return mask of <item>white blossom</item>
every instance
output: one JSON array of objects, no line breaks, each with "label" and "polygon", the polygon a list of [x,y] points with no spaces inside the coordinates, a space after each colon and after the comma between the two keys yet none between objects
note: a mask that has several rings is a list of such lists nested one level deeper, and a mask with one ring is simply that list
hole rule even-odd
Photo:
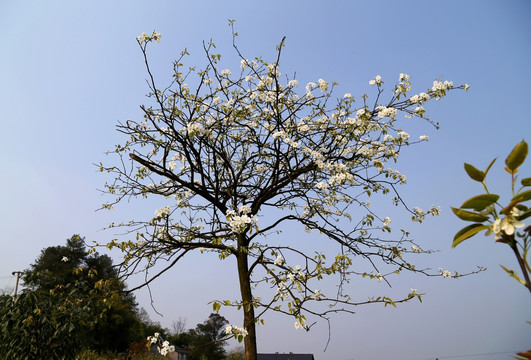
[{"label": "white blossom", "polygon": [[316,88],[317,86],[317,84],[313,82],[309,82],[306,86],[306,91],[307,93]]},{"label": "white blossom", "polygon": [[157,209],[155,213],[157,217],[163,217],[169,215],[171,211],[171,207],[170,206],[166,206],[159,209]]},{"label": "white blossom", "polygon": [[291,87],[297,87],[298,83],[298,81],[294,79],[295,80],[291,80],[288,82],[288,86]]},{"label": "white blossom", "polygon": [[228,335],[232,334],[232,325],[227,325],[225,329],[225,333]]},{"label": "white blossom", "polygon": [[439,268],[439,270],[441,274],[444,278],[452,278],[452,273],[449,271],[445,269],[441,268]]},{"label": "white blossom", "polygon": [[199,123],[188,123],[186,129],[187,131],[190,136],[193,136],[197,134],[201,134],[205,132],[205,130],[201,124]]},{"label": "white blossom", "polygon": [[145,40],[149,39],[149,35],[147,33],[143,32],[142,32],[140,36],[137,37],[137,38],[141,43],[147,41]]},{"label": "white blossom", "polygon": [[418,207],[415,207],[413,211],[414,211],[414,215],[412,216],[412,220],[415,222],[422,222],[425,218],[426,214],[425,211]]},{"label": "white blossom", "polygon": [[319,85],[318,85],[321,91],[322,92],[326,92],[328,89],[328,83],[322,79],[319,79],[318,81]]},{"label": "white blossom", "polygon": [[377,75],[374,79],[369,81],[369,83],[371,86],[376,85],[374,84],[380,85],[382,84],[381,77],[380,75]]},{"label": "white blossom", "polygon": [[251,210],[250,206],[246,205],[242,205],[244,206],[240,206],[238,210],[239,210],[239,212],[243,214],[247,214],[251,212]]},{"label": "white blossom", "polygon": [[380,118],[384,118],[386,117],[394,119],[397,113],[397,109],[390,107],[379,106],[378,108],[377,106],[378,113],[378,117]]},{"label": "white blossom", "polygon": [[239,327],[235,325],[227,325],[225,329],[225,334],[228,335],[240,335],[244,337],[248,335],[248,331],[246,329]]},{"label": "white blossom", "polygon": [[404,131],[400,131],[396,134],[404,141],[407,141],[409,138],[410,137],[408,133]]},{"label": "white blossom", "polygon": [[426,93],[421,93],[417,95],[413,95],[409,100],[411,103],[420,104],[421,104],[430,100],[430,95],[429,95]]},{"label": "white blossom", "polygon": [[161,34],[154,30],[152,34],[152,36],[153,40],[154,40],[158,43],[159,43],[161,38]]},{"label": "white blossom", "polygon": [[514,206],[511,210],[510,214],[502,219],[496,219],[491,225],[490,230],[494,233],[497,238],[501,237],[502,232],[509,236],[513,235],[516,229],[524,227],[526,225],[522,221],[515,219],[521,215],[522,211],[515,207]]},{"label": "white blossom", "polygon": [[304,319],[299,319],[301,320],[296,321],[294,324],[295,329],[299,329],[304,328],[306,324]]},{"label": "white blossom", "polygon": [[228,210],[226,214],[227,219],[229,219],[229,224],[231,228],[234,233],[240,233],[249,225],[255,225],[259,219],[255,216],[251,217],[245,214],[239,215],[235,215],[234,211]]},{"label": "white blossom", "polygon": [[321,290],[316,289],[313,294],[314,299],[318,300],[322,297],[325,296],[319,291]]},{"label": "white blossom", "polygon": [[315,184],[315,188],[319,189],[320,190],[326,190],[328,188],[328,184],[323,182],[319,182]]},{"label": "white blossom", "polygon": [[399,81],[408,81],[410,80],[410,76],[408,74],[402,73],[401,73],[399,77]]},{"label": "white blossom", "polygon": [[433,84],[431,91],[435,94],[437,101],[441,98],[446,95],[447,90],[453,88],[453,82],[451,81],[446,81],[442,82],[434,81]]}]

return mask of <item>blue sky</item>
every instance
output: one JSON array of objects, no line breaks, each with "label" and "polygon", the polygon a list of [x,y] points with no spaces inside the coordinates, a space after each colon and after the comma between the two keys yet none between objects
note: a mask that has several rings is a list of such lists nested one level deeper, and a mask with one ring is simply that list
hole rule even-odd
[{"label": "blue sky", "polygon": [[[478,265],[488,266],[488,272],[457,280],[406,275],[394,281],[392,289],[362,281],[354,283],[352,290],[361,297],[390,293],[400,294],[414,287],[425,293],[424,303],[410,303],[396,308],[360,307],[355,315],[333,317],[331,340],[327,351],[323,353],[328,334],[326,324],[318,324],[308,333],[294,330],[292,320],[271,316],[259,330],[259,352],[313,352],[318,360],[383,359],[442,359],[460,355],[495,353],[531,348],[531,310],[529,293],[501,271],[499,264],[515,267],[508,249],[480,235],[451,250],[452,235],[464,225],[449,210],[483,189],[468,179],[462,168],[465,160],[483,169],[494,156],[502,159],[522,137],[530,142],[531,126],[528,107],[531,102],[531,3],[527,1],[275,1],[264,2],[242,1],[135,1],[45,2],[29,1],[5,1],[0,4],[0,32],[3,36],[0,63],[0,122],[3,134],[0,147],[3,174],[0,178],[0,245],[0,287],[13,286],[12,271],[27,268],[45,247],[61,244],[75,232],[100,243],[115,236],[113,232],[100,230],[113,220],[131,218],[155,210],[138,203],[120,206],[112,213],[95,211],[107,199],[98,192],[106,180],[93,164],[110,160],[103,154],[124,139],[115,130],[116,122],[140,118],[139,105],[146,101],[146,74],[135,36],[155,29],[162,34],[162,42],[149,50],[153,66],[162,81],[166,80],[172,62],[185,47],[190,50],[189,64],[202,63],[201,42],[213,38],[221,53],[231,54],[231,36],[226,19],[235,19],[240,49],[249,56],[273,57],[275,45],[286,35],[286,46],[281,64],[283,74],[296,72],[300,81],[323,79],[340,82],[338,94],[349,91],[355,96],[372,91],[367,81],[378,74],[391,83],[403,72],[411,76],[414,90],[423,91],[439,78],[472,85],[468,93],[458,92],[428,107],[432,118],[442,124],[438,131],[422,122],[409,125],[413,134],[429,134],[430,141],[403,152],[399,169],[408,176],[408,184],[401,189],[409,204],[426,208],[435,203],[443,209],[442,217],[430,219],[421,225],[393,216],[393,226],[409,228],[421,244],[441,252],[418,260],[435,269],[439,267],[466,272]],[[209,317],[211,299],[235,296],[234,267],[203,256],[188,259],[152,287],[156,309],[165,316],[160,318],[151,310],[148,292],[138,291],[137,298],[153,317],[167,327],[178,317],[187,317],[190,328]],[[499,161],[492,171],[491,187],[507,197],[510,182]],[[499,354],[465,359],[510,359],[510,354]],[[241,324],[238,313],[223,313],[232,323]],[[520,171],[528,177],[531,169],[530,160]]]}]

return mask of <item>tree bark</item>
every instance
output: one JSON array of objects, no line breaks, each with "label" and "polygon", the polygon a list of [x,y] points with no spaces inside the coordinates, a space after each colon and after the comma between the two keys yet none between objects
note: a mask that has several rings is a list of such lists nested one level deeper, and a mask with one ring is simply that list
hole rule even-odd
[{"label": "tree bark", "polygon": [[254,308],[252,304],[252,294],[250,280],[250,276],[248,264],[248,256],[247,247],[241,246],[237,258],[238,273],[239,277],[240,289],[243,307],[244,317],[244,329],[246,329],[248,333],[244,339],[245,353],[245,360],[257,360],[257,349],[255,319]]}]

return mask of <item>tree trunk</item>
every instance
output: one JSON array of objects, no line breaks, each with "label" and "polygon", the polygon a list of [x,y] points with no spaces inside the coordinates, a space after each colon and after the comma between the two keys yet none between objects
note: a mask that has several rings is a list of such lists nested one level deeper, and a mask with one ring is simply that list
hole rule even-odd
[{"label": "tree trunk", "polygon": [[245,351],[245,360],[257,360],[257,349],[254,308],[252,304],[252,294],[250,282],[250,277],[248,265],[248,257],[246,248],[241,248],[237,258],[238,271],[241,296],[243,305],[244,317],[244,329],[246,329],[248,333],[244,339]]}]

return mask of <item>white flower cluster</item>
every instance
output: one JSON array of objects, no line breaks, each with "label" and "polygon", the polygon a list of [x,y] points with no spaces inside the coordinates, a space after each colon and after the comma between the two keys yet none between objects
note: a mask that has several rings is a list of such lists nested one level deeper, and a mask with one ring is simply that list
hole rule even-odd
[{"label": "white flower cluster", "polygon": [[297,277],[303,279],[307,276],[306,275],[302,270],[301,266],[300,265],[296,265],[295,267],[291,269],[291,273],[287,275],[288,279],[292,282],[294,282],[296,276]]},{"label": "white flower cluster", "polygon": [[400,131],[396,134],[404,141],[408,141],[410,136],[407,132],[403,131]]},{"label": "white flower cluster", "polygon": [[442,82],[434,81],[431,91],[435,94],[437,101],[441,98],[446,95],[447,90],[453,88],[453,82],[451,81],[446,81]]},{"label": "white flower cluster", "polygon": [[382,80],[382,79],[380,75],[377,75],[374,79],[369,81],[369,83],[372,87],[373,86],[376,84],[379,86],[383,83]]},{"label": "white flower cluster", "polygon": [[449,271],[445,269],[441,268],[439,268],[439,270],[441,274],[444,278],[452,278],[452,273]]},{"label": "white flower cluster", "polygon": [[229,225],[231,226],[233,233],[240,233],[245,230],[248,225],[256,225],[258,218],[255,216],[251,216],[247,215],[251,212],[251,207],[244,205],[239,207],[238,214],[233,210],[228,210],[226,213],[227,220],[229,220]]},{"label": "white flower cluster", "polygon": [[325,296],[319,291],[321,290],[316,289],[312,295],[313,295],[314,299],[318,300],[322,298],[323,297]]},{"label": "white flower cluster", "polygon": [[318,85],[321,91],[322,92],[326,92],[328,89],[328,83],[322,79],[319,79],[318,81],[319,85]]},{"label": "white flower cluster", "polygon": [[226,336],[227,335],[241,335],[244,337],[248,335],[248,333],[246,329],[233,325],[227,325],[225,329]]},{"label": "white flower cluster", "polygon": [[496,219],[491,225],[490,229],[494,234],[496,238],[501,238],[502,231],[507,235],[511,236],[515,233],[515,229],[524,227],[525,223],[516,219],[518,217],[522,214],[522,211],[514,207],[511,210],[510,214],[502,219]]},{"label": "white flower cluster", "polygon": [[[175,347],[168,342],[169,341],[163,341],[162,343],[162,347],[157,347],[158,350],[161,355],[164,356],[168,355],[171,352],[175,351]],[[150,344],[156,344],[159,340],[159,338],[162,342],[162,338],[161,338],[159,333],[156,333],[152,336],[148,336],[147,339]]]},{"label": "white flower cluster", "polygon": [[290,296],[290,294],[287,286],[285,282],[280,282],[277,287],[276,293],[282,298],[289,298]]},{"label": "white flower cluster", "polygon": [[164,341],[161,348],[158,349],[160,354],[163,356],[165,356],[169,354],[170,352],[174,352],[175,351],[175,347],[172,345],[170,345],[168,341]]},{"label": "white flower cluster", "polygon": [[431,205],[433,206],[426,212],[422,209],[418,207],[415,207],[413,211],[414,211],[414,215],[412,217],[412,221],[421,223],[425,218],[427,214],[429,214],[433,216],[439,216],[441,213],[441,208],[438,206]]},{"label": "white flower cluster", "polygon": [[385,117],[389,118],[394,119],[397,113],[397,109],[391,107],[379,106],[375,109],[378,110],[378,117],[381,118],[385,118]]},{"label": "white flower cluster", "polygon": [[344,172],[342,172],[331,176],[328,181],[330,185],[337,184],[343,184],[346,182],[351,182],[354,180],[354,176],[352,174]]},{"label": "white flower cluster", "polygon": [[320,190],[327,190],[328,188],[328,184],[323,182],[319,182],[315,184],[315,188],[319,189]]},{"label": "white flower cluster", "polygon": [[278,255],[274,261],[274,265],[278,265],[276,266],[282,265],[284,261],[282,257],[282,255]]},{"label": "white flower cluster", "polygon": [[191,135],[192,137],[197,134],[201,134],[205,132],[205,130],[201,124],[199,123],[189,123],[188,125],[187,123],[186,129],[190,137]]},{"label": "white flower cluster", "polygon": [[424,92],[417,95],[413,95],[409,100],[410,102],[415,104],[419,104],[419,105],[426,102],[430,100],[430,95]]},{"label": "white flower cluster", "polygon": [[153,336],[148,336],[147,338],[148,342],[151,342],[153,344],[157,342],[160,335],[157,331]]},{"label": "white flower cluster", "polygon": [[139,36],[137,38],[140,43],[148,42],[152,40],[155,40],[157,43],[160,42],[161,36],[161,34],[154,30],[153,31],[151,36],[144,32]]},{"label": "white flower cluster", "polygon": [[415,207],[413,211],[414,211],[414,215],[412,217],[412,221],[421,223],[425,218],[426,214],[424,210],[418,207]]},{"label": "white flower cluster", "polygon": [[411,248],[412,251],[417,253],[421,253],[422,251],[423,250],[419,247],[415,245],[412,245]]},{"label": "white flower cluster", "polygon": [[163,217],[169,215],[171,211],[171,207],[170,206],[166,206],[156,210],[155,213],[157,217]]},{"label": "white flower cluster", "polygon": [[282,130],[282,131],[275,132],[272,136],[275,139],[281,138],[284,142],[292,147],[296,148],[299,147],[299,143],[291,139],[286,132]]},{"label": "white flower cluster", "polygon": [[296,329],[300,329],[305,328],[306,324],[306,323],[305,319],[302,318],[300,319],[294,323],[295,330]]}]

